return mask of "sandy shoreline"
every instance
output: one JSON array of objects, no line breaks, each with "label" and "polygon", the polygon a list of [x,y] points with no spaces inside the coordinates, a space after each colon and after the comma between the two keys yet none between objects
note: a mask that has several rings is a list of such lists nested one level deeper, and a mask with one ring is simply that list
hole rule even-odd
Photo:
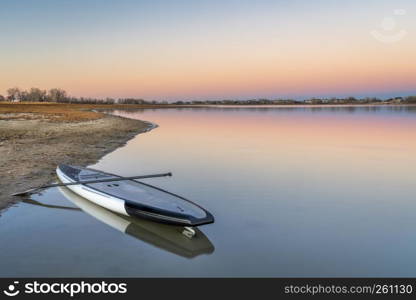
[{"label": "sandy shoreline", "polygon": [[12,193],[48,183],[56,179],[55,170],[57,164],[62,163],[81,165],[85,166],[96,162],[106,154],[113,151],[141,132],[146,132],[150,125],[142,121],[107,115],[101,115],[99,119],[77,122],[53,122],[37,118],[0,120],[0,173],[2,177],[0,184],[0,211],[13,203],[19,201],[18,197],[10,196]]}]

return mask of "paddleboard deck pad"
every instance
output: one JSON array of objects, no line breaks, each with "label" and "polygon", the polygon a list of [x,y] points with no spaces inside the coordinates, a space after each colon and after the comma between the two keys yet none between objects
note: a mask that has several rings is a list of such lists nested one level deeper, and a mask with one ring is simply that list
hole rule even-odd
[{"label": "paddleboard deck pad", "polygon": [[[187,226],[198,226],[215,222],[213,216],[206,210],[195,203],[180,196],[159,188],[137,180],[123,180],[97,183],[71,185],[67,186],[70,190],[79,195],[94,203],[117,213],[129,216],[143,218],[159,222],[176,225]],[[106,179],[120,178],[121,176],[89,168],[61,164],[57,167],[56,172],[60,180],[65,183]]]}]

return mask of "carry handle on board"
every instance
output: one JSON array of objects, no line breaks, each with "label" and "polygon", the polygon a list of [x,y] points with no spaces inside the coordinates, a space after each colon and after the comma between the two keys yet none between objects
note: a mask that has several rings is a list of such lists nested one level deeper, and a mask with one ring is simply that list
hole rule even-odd
[{"label": "carry handle on board", "polygon": [[34,193],[36,191],[43,189],[52,187],[67,186],[71,185],[88,184],[106,182],[129,180],[139,179],[152,178],[159,177],[172,176],[172,175],[171,171],[167,173],[154,174],[126,177],[116,177],[105,179],[100,179],[83,181],[79,181],[68,183],[60,183],[41,186],[39,187],[31,188],[25,191],[19,192],[12,194],[12,196],[22,196],[28,194]]}]

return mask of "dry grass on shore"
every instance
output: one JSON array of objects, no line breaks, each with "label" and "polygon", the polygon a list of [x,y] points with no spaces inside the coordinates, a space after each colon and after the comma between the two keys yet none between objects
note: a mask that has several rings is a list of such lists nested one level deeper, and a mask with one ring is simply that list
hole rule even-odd
[{"label": "dry grass on shore", "polygon": [[10,120],[15,119],[33,120],[42,119],[54,122],[78,122],[90,120],[95,120],[101,118],[102,114],[97,112],[89,111],[87,107],[80,108],[76,105],[49,103],[2,103],[0,106],[0,120]]},{"label": "dry grass on shore", "polygon": [[163,105],[157,104],[153,105],[121,104],[64,104],[56,103],[34,102],[4,103],[0,103],[0,120],[44,120],[54,122],[79,122],[99,119],[103,117],[102,113],[91,111],[95,109],[130,109],[153,108],[168,108],[179,107],[174,105]]}]

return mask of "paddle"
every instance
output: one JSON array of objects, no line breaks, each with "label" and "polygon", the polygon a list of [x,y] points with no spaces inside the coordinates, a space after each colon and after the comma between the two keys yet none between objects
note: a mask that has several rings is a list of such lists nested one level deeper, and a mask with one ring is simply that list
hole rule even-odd
[{"label": "paddle", "polygon": [[12,194],[12,196],[20,196],[32,193],[38,190],[39,190],[52,187],[67,186],[71,185],[86,184],[97,183],[106,182],[121,181],[126,180],[141,179],[158,177],[171,176],[173,176],[172,175],[169,171],[169,173],[154,174],[128,177],[116,177],[104,179],[89,180],[85,181],[80,181],[68,183],[61,183],[46,185],[29,189],[25,191]]}]

